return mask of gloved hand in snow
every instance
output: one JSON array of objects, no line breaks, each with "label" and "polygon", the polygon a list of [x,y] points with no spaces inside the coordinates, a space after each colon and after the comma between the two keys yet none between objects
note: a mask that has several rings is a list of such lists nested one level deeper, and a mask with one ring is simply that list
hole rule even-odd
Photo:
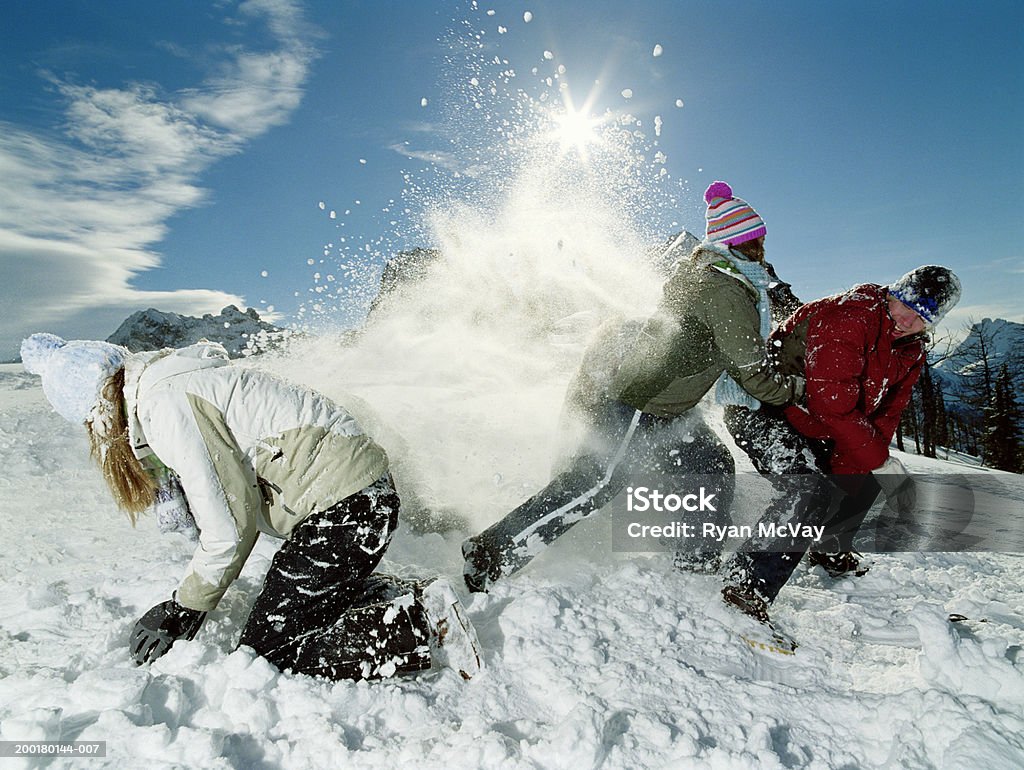
[{"label": "gloved hand in snow", "polygon": [[872,471],[873,475],[885,494],[888,506],[893,510],[902,515],[911,514],[916,508],[916,487],[913,479],[899,460],[890,455],[882,465]]},{"label": "gloved hand in snow", "polygon": [[138,665],[154,660],[166,653],[177,639],[191,640],[195,637],[206,616],[206,612],[195,610],[182,606],[173,598],[154,606],[135,624],[130,640],[130,649],[132,657]]}]

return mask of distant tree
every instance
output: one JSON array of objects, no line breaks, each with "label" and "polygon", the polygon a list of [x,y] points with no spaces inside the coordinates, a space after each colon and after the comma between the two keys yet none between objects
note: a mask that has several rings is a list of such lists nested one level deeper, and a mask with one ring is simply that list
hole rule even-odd
[{"label": "distant tree", "polygon": [[948,335],[929,339],[926,349],[926,357],[920,377],[915,385],[911,401],[902,415],[897,443],[898,448],[903,452],[903,434],[914,437],[916,453],[935,458],[937,446],[949,447],[948,441],[950,433],[941,380],[933,376],[933,367],[950,357],[953,342]]},{"label": "distant tree", "polygon": [[946,409],[944,396],[942,388],[936,379],[934,388],[935,406],[934,439],[936,445],[948,448],[953,446],[951,433],[950,416]]},{"label": "distant tree", "polygon": [[985,419],[985,435],[984,446],[986,463],[994,468],[1018,473],[1022,472],[1022,443],[1021,424],[1022,410],[1016,399],[1009,366],[1004,362],[999,368],[994,380],[992,400],[984,409]]},{"label": "distant tree", "polygon": [[981,449],[983,464],[991,465],[988,454],[992,441],[988,439],[990,425],[988,407],[993,403],[996,374],[996,363],[994,359],[994,337],[984,324],[969,323],[968,340],[958,348],[956,359],[964,387],[964,402],[971,412],[963,413],[963,427],[966,433],[965,439],[968,446]]},{"label": "distant tree", "polygon": [[921,376],[917,384],[920,395],[921,413],[920,425],[921,429],[921,453],[926,456],[934,458],[936,454],[936,424],[938,419],[936,405],[936,394],[937,386],[931,371],[931,365],[926,361],[923,367]]}]

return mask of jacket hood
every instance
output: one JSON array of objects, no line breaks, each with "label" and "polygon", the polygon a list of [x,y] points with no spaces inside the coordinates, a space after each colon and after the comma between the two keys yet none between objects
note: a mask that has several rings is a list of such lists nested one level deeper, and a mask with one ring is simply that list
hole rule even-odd
[{"label": "jacket hood", "polygon": [[147,388],[168,377],[230,364],[230,359],[224,347],[218,343],[200,342],[181,349],[166,349],[159,351],[137,354],[141,369],[139,375],[140,388]]}]

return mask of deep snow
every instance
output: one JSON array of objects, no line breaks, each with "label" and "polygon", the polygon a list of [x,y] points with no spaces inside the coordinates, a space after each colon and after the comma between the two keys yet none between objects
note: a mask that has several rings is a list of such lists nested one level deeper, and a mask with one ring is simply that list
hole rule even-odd
[{"label": "deep snow", "polygon": [[[373,683],[335,683],[281,674],[247,652],[231,650],[275,545],[261,541],[240,578],[194,642],[179,645],[152,666],[136,668],[127,657],[126,638],[136,617],[169,594],[188,561],[189,544],[179,535],[160,535],[151,520],[134,530],[114,508],[88,460],[84,434],[50,411],[35,379],[6,364],[0,370],[0,530],[5,548],[0,570],[0,738],[8,740],[106,740],[107,759],[78,760],[82,767],[637,768],[1018,768],[1024,764],[1024,562],[1018,554],[880,554],[864,579],[835,581],[802,567],[775,605],[775,618],[802,643],[793,659],[755,653],[730,630],[730,616],[717,604],[715,580],[673,572],[668,555],[609,554],[607,517],[586,520],[518,576],[466,601],[485,648],[487,672],[468,684],[448,669],[415,678]],[[418,534],[401,530],[384,566],[409,574],[442,572],[458,580],[460,532]],[[950,464],[905,454],[902,459],[915,472],[942,473]],[[945,621],[949,611],[989,621],[960,628]],[[1023,501],[1024,478],[993,473]]]}]

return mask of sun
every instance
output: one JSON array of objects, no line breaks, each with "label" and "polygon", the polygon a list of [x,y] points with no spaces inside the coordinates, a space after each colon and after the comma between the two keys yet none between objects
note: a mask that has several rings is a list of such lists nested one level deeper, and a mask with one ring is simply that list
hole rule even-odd
[{"label": "sun", "polygon": [[602,122],[581,111],[577,111],[567,108],[565,112],[554,116],[554,122],[555,126],[552,132],[559,145],[560,149],[563,153],[574,151],[583,159],[587,158],[588,148],[600,141],[600,136],[597,130]]},{"label": "sun", "polygon": [[584,162],[588,161],[590,149],[603,142],[600,128],[608,119],[595,117],[591,113],[591,106],[596,97],[596,93],[591,93],[580,108],[576,108],[570,93],[565,89],[562,95],[562,107],[552,111],[550,116],[552,127],[548,138],[557,143],[562,156],[573,152]]}]

